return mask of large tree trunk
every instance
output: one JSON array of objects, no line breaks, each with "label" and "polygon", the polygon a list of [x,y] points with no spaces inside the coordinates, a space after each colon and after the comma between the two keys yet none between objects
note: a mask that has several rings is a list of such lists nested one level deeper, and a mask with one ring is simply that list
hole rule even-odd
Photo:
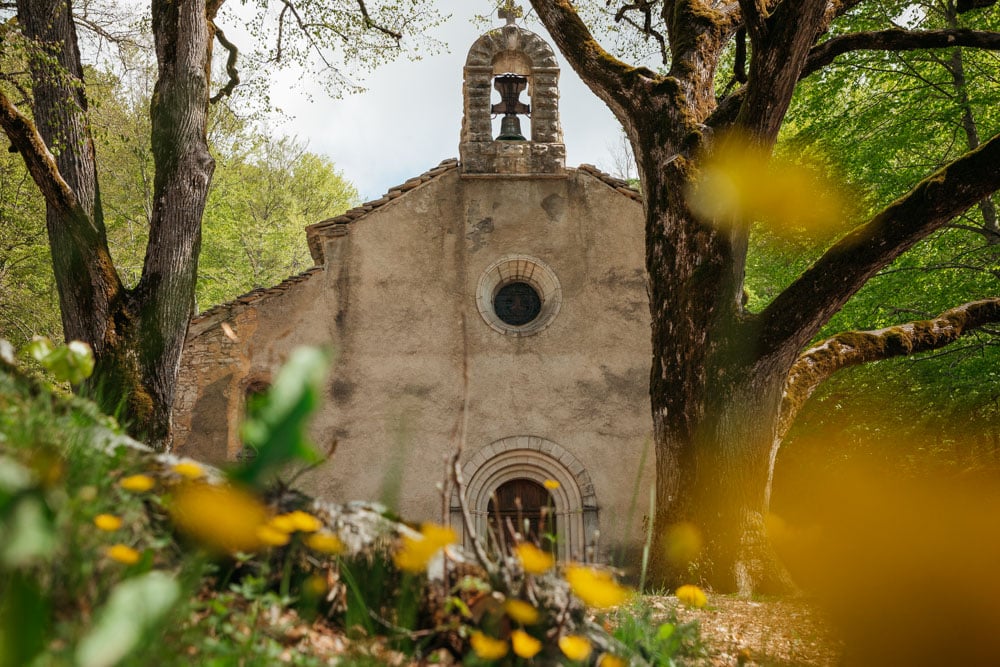
[{"label": "large tree trunk", "polygon": [[[639,169],[646,174],[657,169],[656,178],[647,178],[647,256],[654,355],[650,383],[657,473],[655,531],[659,543],[652,553],[650,581],[656,586],[673,586],[694,581],[708,584],[718,590],[786,592],[792,583],[772,551],[765,532],[766,490],[770,472],[770,455],[785,377],[790,363],[789,354],[759,356],[755,318],[742,307],[743,264],[746,250],[746,231],[737,227],[716,227],[696,218],[687,208],[682,193],[687,189],[687,175],[682,160],[665,163],[648,144],[641,152],[649,162]],[[701,536],[701,547],[697,554],[690,552],[691,545],[673,544],[669,541],[691,539],[691,527]]]},{"label": "large tree trunk", "polygon": [[214,163],[208,151],[206,135],[211,36],[205,0],[153,0],[152,9],[159,73],[151,107],[153,153],[157,169],[154,187],[154,209],[142,278],[134,291],[125,290],[112,263],[103,222],[93,146],[88,123],[81,62],[69,0],[19,0],[18,19],[25,34],[39,47],[32,59],[34,124],[3,97],[0,120],[13,145],[22,153],[30,172],[46,198],[48,229],[66,339],[87,341],[95,351],[95,372],[87,388],[105,409],[119,415],[131,432],[163,445],[169,436],[169,418],[182,344],[194,305],[194,289],[200,240],[200,224]]}]

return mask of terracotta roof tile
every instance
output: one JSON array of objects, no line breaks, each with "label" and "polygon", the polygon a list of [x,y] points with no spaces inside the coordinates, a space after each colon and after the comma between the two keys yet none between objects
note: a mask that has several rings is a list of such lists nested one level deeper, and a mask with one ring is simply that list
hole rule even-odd
[{"label": "terracotta roof tile", "polygon": [[588,173],[594,176],[619,192],[627,196],[636,201],[642,202],[642,194],[637,190],[629,185],[627,181],[615,177],[600,170],[595,166],[587,164],[583,164],[578,167],[578,170]]},{"label": "terracotta roof tile", "polygon": [[322,239],[327,236],[340,235],[335,232],[336,226],[350,223],[363,217],[407,192],[441,175],[458,167],[458,159],[451,158],[443,161],[435,167],[420,175],[409,179],[402,184],[390,188],[386,194],[379,198],[362,204],[336,217],[324,220],[306,227],[307,239],[311,255],[318,264],[323,264],[322,245]]},{"label": "terracotta roof tile", "polygon": [[323,271],[323,267],[312,267],[304,272],[286,279],[273,287],[265,288],[256,288],[227,302],[216,305],[194,316],[191,321],[192,326],[215,318],[221,315],[227,317],[242,309],[242,307],[258,301],[266,297],[284,293],[294,285],[306,281],[315,274]]}]

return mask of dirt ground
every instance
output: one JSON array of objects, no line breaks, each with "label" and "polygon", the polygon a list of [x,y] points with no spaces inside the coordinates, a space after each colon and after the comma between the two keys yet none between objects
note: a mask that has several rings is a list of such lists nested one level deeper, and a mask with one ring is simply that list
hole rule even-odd
[{"label": "dirt ground", "polygon": [[[838,664],[842,647],[830,630],[826,618],[813,602],[804,598],[787,598],[768,600],[747,600],[729,596],[708,594],[708,606],[701,609],[692,609],[677,605],[679,620],[686,622],[696,618],[699,622],[702,638],[710,656],[691,664],[697,667],[740,665],[797,666],[829,666]],[[655,598],[650,600],[654,607],[666,611],[676,606],[676,597]]]}]

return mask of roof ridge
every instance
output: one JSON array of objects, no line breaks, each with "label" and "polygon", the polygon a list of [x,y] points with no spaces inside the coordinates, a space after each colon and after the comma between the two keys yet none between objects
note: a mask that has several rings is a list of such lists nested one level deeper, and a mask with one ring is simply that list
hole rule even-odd
[{"label": "roof ridge", "polygon": [[578,169],[594,176],[619,192],[637,201],[642,202],[642,193],[638,190],[629,185],[627,181],[613,176],[590,164],[580,164]]},{"label": "roof ridge", "polygon": [[238,296],[231,300],[215,305],[191,318],[190,324],[201,323],[225,311],[230,311],[237,306],[245,306],[269,296],[286,292],[292,286],[307,280],[313,275],[324,270],[322,266],[314,266],[301,273],[291,276],[271,287],[259,287]]},{"label": "roof ridge", "polygon": [[308,225],[305,229],[310,252],[315,261],[320,262],[322,258],[322,248],[317,239],[322,232],[329,230],[335,235],[334,228],[339,225],[348,224],[383,206],[413,189],[447,172],[457,168],[459,163],[458,158],[449,158],[442,161],[436,166],[415,177],[410,178],[403,183],[392,187],[380,198],[366,202],[339,215]]}]

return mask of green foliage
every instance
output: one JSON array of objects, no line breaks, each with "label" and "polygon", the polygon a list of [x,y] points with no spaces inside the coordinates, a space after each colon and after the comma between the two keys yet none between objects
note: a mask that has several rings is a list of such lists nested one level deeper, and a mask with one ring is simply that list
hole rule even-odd
[{"label": "green foliage", "polygon": [[61,329],[57,298],[46,234],[44,204],[19,156],[0,149],[0,337],[5,337],[18,349],[36,336],[56,337]]},{"label": "green foliage", "polygon": [[48,338],[36,337],[26,347],[26,352],[59,381],[67,382],[74,385],[82,382],[92,374],[94,367],[94,360],[93,353],[89,345],[80,341],[72,341],[68,344],[54,347]]},{"label": "green foliage", "polygon": [[[1000,131],[1000,81],[995,75],[997,55],[989,50],[959,49],[894,52],[857,52],[841,56],[832,67],[803,80],[798,86],[778,148],[780,153],[818,157],[835,169],[854,194],[858,207],[857,216],[845,222],[845,229],[870,217],[936,168]],[[997,433],[998,405],[995,378],[999,361],[997,334],[986,329],[942,350],[911,359],[893,359],[842,372],[823,384],[802,412],[787,444],[812,442],[813,433],[839,434],[830,454],[838,458],[853,448],[886,441],[886,433],[899,436],[883,455],[916,459],[929,455],[965,459],[968,439],[982,444],[977,448],[987,454]],[[845,330],[874,329],[931,317],[964,302],[995,294],[1000,270],[1000,231],[983,207],[975,208],[923,241],[869,281],[825,327],[819,339]],[[750,309],[760,310],[831,244],[831,239],[778,240],[761,230],[752,237],[746,283]],[[981,30],[1000,30],[1000,15],[989,10],[956,16],[951,5],[927,2],[862,3],[835,24],[834,34],[883,28],[887,17],[917,29],[965,27]],[[927,446],[926,429],[932,424],[937,445]],[[914,444],[909,452],[898,449],[907,440]],[[779,457],[791,456],[785,447]]]},{"label": "green foliage", "polygon": [[651,604],[644,600],[638,600],[615,611],[609,618],[614,627],[613,636],[623,645],[628,647],[651,665],[672,666],[678,664],[679,659],[688,659],[705,656],[705,651],[700,640],[697,621],[682,623],[678,621],[676,613],[672,608],[663,619],[661,611],[658,615]]},{"label": "green foliage", "polygon": [[77,664],[81,667],[110,667],[135,650],[148,633],[160,624],[180,598],[180,584],[162,571],[152,571],[124,581],[113,589],[107,602],[101,610],[94,627],[81,639],[75,654]]},{"label": "green foliage", "polygon": [[271,476],[287,464],[297,460],[310,464],[318,463],[322,458],[309,441],[307,433],[307,420],[319,403],[324,387],[326,372],[330,365],[330,354],[316,348],[296,348],[261,401],[251,401],[243,428],[243,441],[257,452],[254,458],[231,472],[233,481],[252,487],[261,488],[272,480]]},{"label": "green foliage", "polygon": [[216,144],[217,168],[205,213],[197,295],[199,304],[209,306],[232,299],[255,288],[271,286],[312,266],[304,231],[306,226],[341,213],[357,203],[357,191],[334,167],[330,161],[307,151],[302,143],[290,138],[277,139],[265,134],[238,127],[229,130],[230,137],[218,137]]},{"label": "green foliage", "polygon": [[[292,138],[275,136],[270,130],[241,120],[225,106],[213,107],[210,141],[217,165],[203,218],[203,236],[196,297],[201,307],[210,307],[259,287],[269,287],[312,266],[303,227],[341,213],[359,202],[357,191],[328,159],[308,151],[304,143]],[[149,89],[153,76],[147,54],[134,50],[124,52],[126,74],[118,75],[94,67],[87,70],[89,113],[97,152],[103,211],[110,250],[125,286],[135,287],[141,275],[152,207],[154,167],[149,138]],[[0,335],[20,348],[37,336],[58,340],[62,335],[58,301],[47,240],[44,203],[18,155],[0,151]]]}]

